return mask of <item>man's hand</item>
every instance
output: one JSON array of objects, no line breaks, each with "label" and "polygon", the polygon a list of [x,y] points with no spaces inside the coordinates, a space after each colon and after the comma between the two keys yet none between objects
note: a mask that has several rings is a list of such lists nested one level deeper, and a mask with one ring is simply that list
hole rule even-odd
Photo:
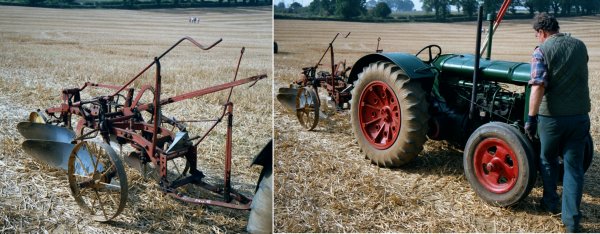
[{"label": "man's hand", "polygon": [[528,116],[528,118],[525,124],[525,133],[530,140],[532,140],[536,137],[537,129],[537,124],[538,122],[537,115],[533,115],[535,116]]}]

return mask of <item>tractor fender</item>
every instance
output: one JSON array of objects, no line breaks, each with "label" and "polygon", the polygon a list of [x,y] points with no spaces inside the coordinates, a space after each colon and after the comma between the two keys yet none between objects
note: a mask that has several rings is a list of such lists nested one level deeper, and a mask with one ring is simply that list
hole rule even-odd
[{"label": "tractor fender", "polygon": [[421,60],[413,54],[403,53],[376,53],[367,55],[359,59],[352,67],[348,80],[348,84],[353,84],[358,78],[358,74],[362,72],[363,68],[374,62],[379,61],[387,61],[393,63],[402,69],[407,75],[411,79],[425,80],[432,81],[435,75],[432,71],[432,66],[428,65]]}]

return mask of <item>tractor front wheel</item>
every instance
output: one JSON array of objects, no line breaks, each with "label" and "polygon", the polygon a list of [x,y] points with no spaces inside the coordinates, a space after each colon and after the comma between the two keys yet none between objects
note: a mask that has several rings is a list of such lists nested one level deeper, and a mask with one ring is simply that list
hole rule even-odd
[{"label": "tractor front wheel", "polygon": [[354,85],[351,103],[351,121],[354,134],[361,149],[372,162],[382,167],[396,167],[408,163],[422,151],[426,138],[429,115],[425,94],[419,82],[411,81],[404,71],[394,64],[380,61],[371,64],[363,69]]},{"label": "tractor front wheel", "polygon": [[526,197],[532,189],[535,182],[537,172],[534,159],[535,154],[532,146],[522,133],[515,128],[507,124],[498,122],[492,122],[482,126],[475,130],[467,142],[464,152],[464,158],[463,163],[466,177],[474,191],[486,202],[494,206],[505,207],[513,205]]}]

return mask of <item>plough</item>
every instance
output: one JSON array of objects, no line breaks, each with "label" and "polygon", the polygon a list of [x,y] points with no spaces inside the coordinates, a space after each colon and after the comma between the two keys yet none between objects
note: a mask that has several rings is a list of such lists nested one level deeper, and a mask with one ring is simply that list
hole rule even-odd
[{"label": "plough", "polygon": [[[350,86],[347,81],[347,73],[352,68],[346,65],[346,60],[335,63],[335,56],[333,44],[341,33],[337,33],[329,44],[327,48],[319,60],[314,66],[308,67],[304,67],[299,79],[290,84],[290,87],[283,87],[278,89],[277,99],[289,109],[294,110],[301,125],[308,130],[313,130],[318,124],[319,118],[323,118],[325,114],[320,111],[321,105],[318,89],[321,88],[327,91],[329,101],[336,110],[349,109],[348,103],[351,97],[350,92]],[[317,71],[329,51],[331,61],[330,65],[331,71]],[[351,32],[348,32],[343,38],[347,38]]]},{"label": "plough", "polygon": [[[231,97],[233,87],[249,83],[253,86],[258,81],[267,78],[266,73],[237,80],[237,74],[244,51],[242,47],[233,81],[202,89],[166,98],[161,98],[161,59],[182,42],[187,40],[202,50],[208,50],[220,43],[221,39],[206,47],[189,37],[184,37],[177,42],[154,60],[124,85],[120,86],[87,82],[81,88],[62,89],[62,103],[57,106],[31,113],[28,122],[21,122],[16,126],[25,139],[22,145],[24,150],[29,154],[53,166],[67,171],[70,189],[77,204],[97,221],[104,222],[115,218],[124,210],[128,195],[128,184],[123,161],[146,174],[149,170],[154,172],[161,190],[175,199],[195,204],[212,205],[236,209],[250,209],[252,199],[233,189],[231,184],[232,152],[233,103]],[[162,115],[161,109],[165,105],[229,89],[229,93],[219,116],[212,121],[210,128],[200,135],[191,136],[184,123],[199,121],[195,120],[182,121]],[[198,158],[197,147],[218,124],[226,122],[225,164],[223,186],[212,185],[202,180],[206,176],[197,167]],[[255,158],[254,162],[263,166],[261,178],[270,178],[272,167],[271,143]],[[182,189],[184,185],[194,185],[222,196],[222,200],[214,200],[192,197]],[[144,85],[138,90],[132,87],[132,83],[153,67],[155,69],[154,86]],[[111,90],[111,94],[85,99],[81,98],[82,92],[91,88],[101,88]],[[186,161],[183,171],[167,169],[169,164],[174,163],[176,158],[182,158]],[[130,150],[126,156],[119,156],[114,149],[115,144],[119,146],[121,155],[125,144]],[[141,99],[145,92],[153,96],[152,103],[144,103]]]}]

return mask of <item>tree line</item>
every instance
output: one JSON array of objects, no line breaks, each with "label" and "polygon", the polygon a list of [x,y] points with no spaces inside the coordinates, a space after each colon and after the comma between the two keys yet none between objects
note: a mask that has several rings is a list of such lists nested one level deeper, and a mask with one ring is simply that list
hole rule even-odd
[{"label": "tree line", "polygon": [[11,0],[13,1],[0,0],[0,4],[25,5],[43,7],[54,7],[77,8],[103,7],[108,8],[127,8],[131,9],[150,8],[160,8],[183,7],[196,7],[217,6],[221,7],[232,6],[259,5],[271,5],[273,4],[272,0],[109,0],[93,1],[87,0],[83,1],[71,0]]},{"label": "tree line", "polygon": [[[598,13],[600,9],[600,0],[513,0],[508,8],[509,13],[516,14],[518,8],[526,9],[529,14],[532,15],[536,12],[547,12],[552,13],[558,16],[585,15]],[[434,12],[437,19],[444,19],[450,15],[450,7],[455,7],[458,14],[462,14],[467,16],[472,17],[477,13],[478,0],[421,0],[423,3],[423,10],[427,12]],[[485,12],[494,12],[499,9],[502,4],[502,1],[494,0],[483,0],[483,7]]]},{"label": "tree line", "polygon": [[[295,2],[286,7],[285,2],[279,2],[274,8],[276,13],[299,14],[303,14],[320,17],[330,17],[348,19],[364,17],[370,17],[387,18],[393,12],[407,12],[416,10],[412,0],[314,0],[307,6],[303,6],[299,3]],[[599,13],[600,9],[600,0],[513,0],[508,8],[509,14],[517,14],[517,11],[524,10],[531,16],[536,12],[548,12],[560,16],[585,15]],[[485,12],[496,12],[500,7],[503,1],[495,0],[421,0],[423,7],[423,11],[434,15],[435,19],[443,21],[453,15],[461,15],[472,19],[477,13],[477,9],[481,1]],[[456,10],[451,15],[451,9]]]}]

